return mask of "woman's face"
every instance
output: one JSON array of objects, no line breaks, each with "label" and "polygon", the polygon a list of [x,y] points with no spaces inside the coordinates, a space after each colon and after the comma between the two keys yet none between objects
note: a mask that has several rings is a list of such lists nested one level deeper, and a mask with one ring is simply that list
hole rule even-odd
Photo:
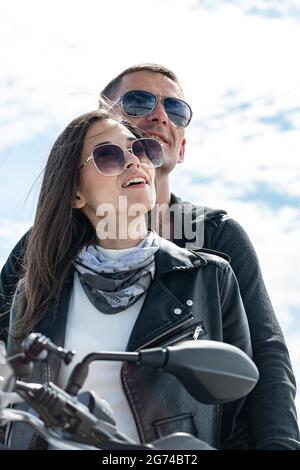
[{"label": "woman's face", "polygon": [[[125,149],[125,165],[124,171],[120,174],[115,176],[104,176],[97,170],[92,159],[89,160],[86,165],[81,168],[79,175],[79,180],[76,192],[76,196],[74,207],[82,210],[95,228],[101,217],[108,214],[108,211],[113,211],[117,217],[121,216],[129,218],[134,216],[135,204],[139,204],[141,213],[145,214],[154,206],[156,197],[154,180],[155,176],[155,170],[141,165],[137,157]],[[84,140],[81,157],[81,164],[85,162],[90,155],[93,149],[98,145],[104,143],[113,143],[118,145],[124,149],[131,148],[132,141],[137,139],[126,127],[119,123],[110,119],[95,121],[89,129]],[[125,186],[130,179],[140,177],[144,178],[145,182],[140,184]],[[130,215],[130,207],[134,213]]]}]

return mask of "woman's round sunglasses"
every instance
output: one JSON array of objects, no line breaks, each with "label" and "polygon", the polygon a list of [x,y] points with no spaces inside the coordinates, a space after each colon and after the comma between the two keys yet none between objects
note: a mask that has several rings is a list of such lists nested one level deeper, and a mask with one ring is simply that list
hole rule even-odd
[{"label": "woman's round sunglasses", "polygon": [[177,127],[186,127],[189,123],[192,117],[192,111],[189,105],[184,101],[178,98],[156,95],[150,92],[141,90],[131,90],[127,92],[117,100],[121,105],[123,113],[131,117],[142,117],[151,113],[155,108],[160,97],[165,110],[165,111],[170,121]]},{"label": "woman's round sunglasses", "polygon": [[126,165],[126,157],[125,150],[129,151],[138,158],[141,165],[148,168],[158,168],[164,163],[164,157],[161,144],[156,140],[152,138],[141,138],[133,141],[129,149],[124,149],[117,144],[109,143],[104,143],[96,146],[92,151],[90,155],[79,167],[79,171],[92,159],[96,168],[102,175],[109,176],[113,176],[121,174],[124,170]]}]

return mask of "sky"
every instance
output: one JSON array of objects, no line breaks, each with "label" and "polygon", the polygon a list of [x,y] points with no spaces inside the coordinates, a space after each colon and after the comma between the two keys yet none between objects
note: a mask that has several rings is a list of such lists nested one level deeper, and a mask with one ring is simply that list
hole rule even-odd
[{"label": "sky", "polygon": [[[187,144],[185,162],[172,173],[171,182],[179,197],[211,207],[224,209],[246,229],[257,251],[270,297],[286,338],[297,380],[300,383],[300,200],[299,130],[300,126],[300,76],[299,55],[300,33],[300,0],[125,0],[87,0],[83,3],[76,0],[26,0],[0,1],[0,267],[4,262],[15,243],[32,224],[40,179],[33,185],[42,170],[54,140],[72,118],[83,112],[96,108],[98,94],[108,81],[126,67],[143,62],[156,62],[171,68],[178,74],[187,100],[193,108],[193,120],[186,132]],[[297,394],[298,415],[300,411],[300,400]]]}]

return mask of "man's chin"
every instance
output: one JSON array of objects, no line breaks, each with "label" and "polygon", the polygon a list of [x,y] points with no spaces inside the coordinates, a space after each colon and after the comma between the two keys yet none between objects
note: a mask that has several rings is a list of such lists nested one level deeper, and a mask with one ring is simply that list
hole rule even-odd
[{"label": "man's chin", "polygon": [[167,159],[166,158],[164,164],[158,169],[160,174],[167,174],[171,172],[176,166],[177,165],[177,161],[174,157]]}]

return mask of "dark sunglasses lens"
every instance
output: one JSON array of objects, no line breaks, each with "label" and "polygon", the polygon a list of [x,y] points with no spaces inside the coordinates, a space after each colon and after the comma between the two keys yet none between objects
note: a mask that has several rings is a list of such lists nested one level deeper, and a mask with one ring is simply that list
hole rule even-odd
[{"label": "dark sunglasses lens", "polygon": [[186,127],[189,123],[191,119],[192,115],[191,109],[187,103],[178,99],[169,97],[164,99],[165,110],[171,122],[177,127]]},{"label": "dark sunglasses lens", "polygon": [[95,164],[98,169],[102,174],[107,175],[115,175],[119,174],[123,171],[125,162],[124,153],[122,149],[116,145],[112,144],[108,144],[97,147],[93,150],[93,156]]},{"label": "dark sunglasses lens", "polygon": [[132,151],[134,155],[138,157],[139,161],[143,164],[151,168],[155,168],[159,167],[163,164],[164,160],[164,156],[163,154],[162,147],[158,141],[154,139],[150,138],[142,138],[133,142],[132,147]]},{"label": "dark sunglasses lens", "polygon": [[143,116],[147,114],[154,108],[156,101],[156,97],[151,93],[143,91],[130,91],[125,93],[122,99],[123,110],[127,114],[131,116]]}]

